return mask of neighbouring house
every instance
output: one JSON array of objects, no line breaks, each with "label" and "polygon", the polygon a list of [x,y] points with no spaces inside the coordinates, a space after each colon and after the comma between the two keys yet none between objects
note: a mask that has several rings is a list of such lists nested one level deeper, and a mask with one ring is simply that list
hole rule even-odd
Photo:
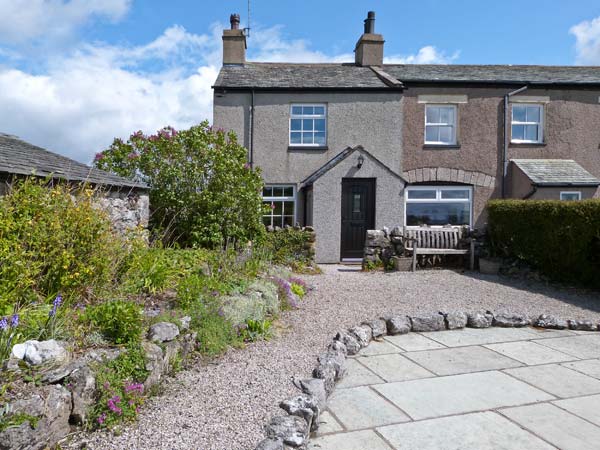
[{"label": "neighbouring house", "polygon": [[241,143],[248,148],[250,164],[261,168],[265,183],[264,200],[273,207],[264,220],[266,225],[281,226],[297,224],[312,225],[318,234],[316,257],[318,262],[329,263],[362,258],[366,229],[422,225],[464,225],[483,228],[486,220],[485,204],[490,198],[549,198],[569,200],[597,197],[600,183],[600,68],[496,65],[408,65],[384,64],[384,38],[375,32],[375,14],[370,12],[355,48],[354,63],[308,64],[246,62],[246,38],[239,26],[239,15],[231,15],[231,28],[223,33],[223,66],[214,85],[214,126],[236,131]]},{"label": "neighbouring house", "polygon": [[143,183],[136,182],[86,165],[31,144],[11,135],[0,133],[0,195],[5,194],[13,179],[31,176],[69,182],[74,185],[86,183],[98,189],[98,204],[107,211],[115,229],[122,232],[139,227],[147,228],[149,217],[149,196],[148,187]]}]

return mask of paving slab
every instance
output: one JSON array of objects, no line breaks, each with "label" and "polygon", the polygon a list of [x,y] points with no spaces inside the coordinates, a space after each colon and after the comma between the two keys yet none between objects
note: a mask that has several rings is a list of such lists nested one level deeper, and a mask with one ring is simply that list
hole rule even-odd
[{"label": "paving slab", "polygon": [[574,336],[541,340],[536,342],[567,354],[569,354],[581,359],[585,359],[600,358],[600,333],[595,333],[593,334],[581,334]]},{"label": "paving slab", "polygon": [[580,418],[549,403],[504,409],[501,413],[525,428],[548,441],[562,450],[583,450],[598,449],[600,440],[600,428]]},{"label": "paving slab", "polygon": [[406,357],[409,358],[430,371],[440,376],[509,368],[522,366],[522,363],[515,360],[499,354],[489,349],[478,346],[471,347],[462,347],[406,353]]},{"label": "paving slab", "polygon": [[555,405],[589,421],[600,427],[600,395],[593,395],[591,396],[581,397],[556,401],[552,402]]},{"label": "paving slab", "polygon": [[508,343],[492,344],[484,345],[489,349],[519,361],[528,365],[536,365],[540,364],[561,362],[568,361],[572,361],[574,357],[531,341],[518,341]]},{"label": "paving slab", "polygon": [[572,336],[576,335],[576,332],[572,330],[558,330],[539,328],[526,328],[526,331],[530,332],[535,335],[537,339],[544,338],[550,338],[561,337]]},{"label": "paving slab", "polygon": [[316,436],[319,436],[338,432],[343,431],[343,427],[333,416],[329,411],[325,411],[320,414],[319,421],[319,427],[316,433],[315,432]]},{"label": "paving slab", "polygon": [[391,354],[389,355],[382,355],[365,358],[360,359],[360,362],[387,382],[406,381],[416,379],[426,378],[435,376],[435,374],[416,364],[400,354]]},{"label": "paving slab", "polygon": [[441,348],[445,346],[418,333],[408,333],[408,334],[392,336],[386,336],[384,339],[406,351],[416,351]]},{"label": "paving slab", "polygon": [[563,366],[577,371],[593,377],[600,379],[600,359],[593,359],[591,360],[585,360],[573,362],[566,363],[560,364]]},{"label": "paving slab", "polygon": [[355,359],[347,359],[346,362],[347,373],[337,385],[337,388],[341,389],[382,383],[385,381],[374,373],[361,364]]},{"label": "paving slab", "polygon": [[565,398],[600,393],[600,380],[585,375],[557,364],[534,366],[505,370],[504,372],[558,397]]},{"label": "paving slab", "polygon": [[368,387],[356,387],[358,388],[342,389],[336,390],[331,396],[328,401],[328,409],[338,418],[340,423],[348,430],[355,430],[402,422],[410,420],[405,414],[373,390]]},{"label": "paving slab", "polygon": [[505,406],[522,405],[541,401],[554,400],[554,397],[508,375],[497,371],[491,371],[393,383],[376,385],[372,387],[398,406],[415,420],[433,418],[443,416],[498,408]]},{"label": "paving slab", "polygon": [[396,346],[385,340],[380,341],[372,341],[369,346],[361,350],[359,354],[354,358],[359,358],[377,355],[397,353],[401,353],[404,351]]},{"label": "paving slab", "polygon": [[357,431],[348,433],[325,436],[317,438],[311,440],[308,446],[308,450],[392,450],[392,448],[388,445],[372,430],[367,430],[363,431]]},{"label": "paving slab", "polygon": [[524,450],[549,450],[554,448],[537,437],[521,428],[498,414],[491,412],[483,412],[421,421],[383,427],[376,429],[380,434],[398,450]]},{"label": "paving slab", "polygon": [[421,333],[425,336],[448,347],[470,346],[522,340],[534,339],[536,335],[524,328],[502,328],[492,327],[481,329],[467,328],[459,330],[452,330],[437,332],[433,332]]}]

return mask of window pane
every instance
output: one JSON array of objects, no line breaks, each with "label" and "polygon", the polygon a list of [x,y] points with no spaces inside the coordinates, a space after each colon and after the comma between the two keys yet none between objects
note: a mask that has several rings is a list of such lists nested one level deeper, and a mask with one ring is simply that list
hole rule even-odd
[{"label": "window pane", "polygon": [[293,187],[289,186],[291,187],[284,187],[284,196],[287,197],[293,197]]},{"label": "window pane", "polygon": [[273,217],[273,226],[282,227],[283,225],[282,217]]},{"label": "window pane", "polygon": [[429,225],[468,225],[470,221],[470,204],[466,202],[449,203],[438,202],[434,203],[406,203],[407,226],[415,226],[424,224]]},{"label": "window pane", "polygon": [[292,119],[291,122],[290,127],[292,131],[301,131],[301,127],[302,121],[299,119]]},{"label": "window pane", "polygon": [[538,126],[536,125],[529,125],[525,126],[525,139],[529,141],[537,141],[538,139]]},{"label": "window pane", "polygon": [[272,222],[271,217],[272,216],[263,216],[263,224],[266,226],[270,226]]},{"label": "window pane", "polygon": [[290,136],[290,143],[293,144],[300,144],[301,142],[301,133],[299,132],[292,132]]},{"label": "window pane", "polygon": [[443,107],[445,108],[440,108],[440,121],[441,123],[450,124],[454,124],[454,108],[450,107]]},{"label": "window pane", "polygon": [[288,215],[292,215],[293,217],[294,211],[294,204],[293,200],[292,202],[287,201],[289,202],[283,202],[283,214]]},{"label": "window pane", "polygon": [[303,119],[302,121],[303,131],[312,131],[314,128],[314,121],[311,119]]},{"label": "window pane", "polygon": [[448,126],[441,126],[443,127],[439,127],[439,141],[445,143],[453,143],[453,128]]},{"label": "window pane", "polygon": [[516,122],[525,122],[526,120],[526,106],[514,105],[512,111],[512,120]]},{"label": "window pane", "polygon": [[276,197],[282,197],[283,195],[283,187],[273,187],[273,196]]},{"label": "window pane", "polygon": [[303,114],[307,115],[311,115],[314,114],[314,107],[310,106],[304,106],[303,109]]},{"label": "window pane", "polygon": [[436,190],[417,190],[413,189],[408,191],[408,199],[436,199]]},{"label": "window pane", "polygon": [[293,216],[285,216],[283,219],[283,225],[293,226]]},{"label": "window pane", "polygon": [[302,113],[302,107],[300,106],[292,106],[292,114],[297,115],[303,114]]},{"label": "window pane", "polygon": [[266,185],[263,189],[263,197],[271,197],[273,192],[273,191],[272,187],[267,187]]},{"label": "window pane", "polygon": [[317,106],[319,107],[314,107],[314,113],[319,115],[323,115],[325,112],[325,108],[322,106]]},{"label": "window pane", "polygon": [[512,128],[512,139],[515,140],[524,140],[525,136],[525,126],[521,125],[513,125]]},{"label": "window pane", "polygon": [[538,106],[528,106],[526,111],[527,117],[527,122],[538,122],[539,124],[540,118],[540,107]]},{"label": "window pane", "polygon": [[562,192],[564,193],[560,193],[560,199],[566,201],[575,201],[580,200],[580,193],[578,192],[566,193]]},{"label": "window pane", "polygon": [[436,107],[428,106],[426,110],[426,123],[439,123],[440,116],[440,112],[438,107]]},{"label": "window pane", "polygon": [[426,142],[439,142],[439,130],[437,126],[433,126],[429,125],[427,126],[426,127]]},{"label": "window pane", "polygon": [[273,210],[273,215],[275,216],[282,215],[283,213],[283,202],[279,201],[276,201],[272,202],[274,207]]},{"label": "window pane", "polygon": [[302,143],[305,144],[313,144],[313,133],[311,132],[305,132],[303,133],[302,134]]},{"label": "window pane", "polygon": [[441,198],[444,199],[469,199],[469,190],[459,189],[456,190],[442,190],[441,193]]},{"label": "window pane", "polygon": [[314,143],[320,145],[324,145],[326,144],[325,133],[323,132],[318,132],[316,133],[315,134],[315,139]]},{"label": "window pane", "polygon": [[315,121],[314,119],[314,124],[315,130],[320,131],[325,131],[325,119],[316,119]]}]

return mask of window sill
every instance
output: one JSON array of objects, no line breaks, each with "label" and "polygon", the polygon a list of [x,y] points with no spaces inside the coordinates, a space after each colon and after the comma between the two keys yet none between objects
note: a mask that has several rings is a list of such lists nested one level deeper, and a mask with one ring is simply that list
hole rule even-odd
[{"label": "window sill", "polygon": [[326,151],[328,150],[328,146],[295,146],[291,145],[289,146],[288,147],[288,151]]},{"label": "window sill", "polygon": [[422,148],[426,150],[429,149],[460,149],[460,144],[424,144]]},{"label": "window sill", "polygon": [[510,144],[511,146],[528,147],[542,147],[547,145],[546,142],[517,142],[511,141]]}]

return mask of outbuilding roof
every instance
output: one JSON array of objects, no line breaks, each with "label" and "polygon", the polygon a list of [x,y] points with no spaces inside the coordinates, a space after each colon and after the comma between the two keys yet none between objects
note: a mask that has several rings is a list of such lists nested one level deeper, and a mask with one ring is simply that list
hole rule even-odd
[{"label": "outbuilding roof", "polygon": [[531,180],[534,185],[541,186],[600,186],[600,180],[588,172],[576,162],[574,160],[554,159],[512,159],[511,161]]},{"label": "outbuilding roof", "polygon": [[62,179],[70,181],[87,182],[94,184],[116,187],[124,187],[146,189],[147,185],[97,169],[31,144],[11,135],[0,133],[0,173],[5,173],[11,175],[34,175],[44,177],[51,176],[58,179]]},{"label": "outbuilding roof", "polygon": [[600,85],[600,67],[580,66],[486,65],[447,65],[385,64],[378,69],[400,83],[396,85],[390,84],[372,68],[359,66],[353,63],[310,64],[284,63],[266,63],[250,62],[243,65],[224,65],[213,87],[223,89],[389,89],[401,88],[401,83],[456,83],[555,85],[583,85],[595,86]]}]

